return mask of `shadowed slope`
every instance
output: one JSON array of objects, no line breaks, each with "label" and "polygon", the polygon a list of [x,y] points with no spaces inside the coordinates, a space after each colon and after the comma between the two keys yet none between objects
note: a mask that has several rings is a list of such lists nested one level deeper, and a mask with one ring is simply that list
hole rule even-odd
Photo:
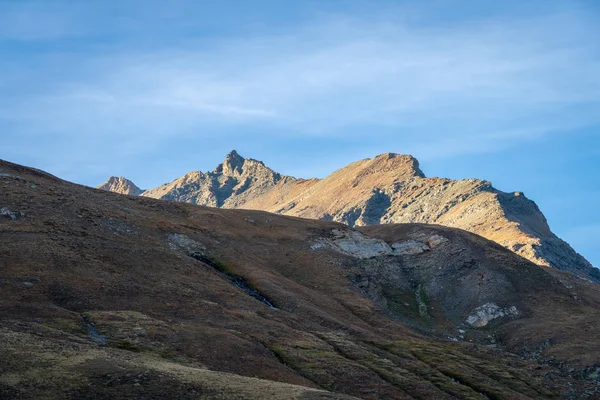
[{"label": "shadowed slope", "polygon": [[[448,228],[416,225],[386,225],[364,228],[367,235],[334,222],[301,219],[256,211],[216,209],[139,197],[128,197],[74,185],[41,172],[0,161],[0,205],[13,214],[0,216],[2,267],[0,271],[0,359],[0,394],[6,397],[49,398],[291,398],[314,399],[339,398],[463,398],[549,398],[572,395],[582,397],[595,391],[593,371],[598,362],[598,345],[584,329],[598,322],[597,289],[556,270],[553,274],[476,235]],[[504,347],[540,362],[528,361],[503,351]],[[479,317],[481,307],[493,302],[499,309],[487,310]]]}]

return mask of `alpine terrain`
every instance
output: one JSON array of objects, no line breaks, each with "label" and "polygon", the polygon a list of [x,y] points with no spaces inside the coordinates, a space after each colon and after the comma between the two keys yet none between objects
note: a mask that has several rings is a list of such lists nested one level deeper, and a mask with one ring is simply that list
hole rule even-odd
[{"label": "alpine terrain", "polygon": [[[520,195],[499,193],[482,181],[454,181],[423,177],[414,158],[388,155],[353,164],[322,181],[304,181],[278,175],[257,162],[232,155],[212,173],[195,173],[141,196],[125,196],[70,183],[38,170],[0,160],[0,399],[573,399],[591,399],[600,396],[600,286],[559,269],[542,267],[477,234],[456,228],[420,222],[481,221],[481,232],[491,234],[492,215],[506,215],[495,224],[501,238],[552,238],[534,204]],[[252,207],[268,203],[282,213],[329,216],[325,221],[244,209],[223,209],[155,199],[149,196],[180,198],[227,207]],[[327,198],[326,186],[333,193],[344,188],[356,192],[356,218],[348,216],[351,196],[329,197],[329,203],[320,206],[317,198]],[[370,222],[394,222],[400,210],[421,223],[365,225]],[[372,209],[388,210],[377,218]],[[562,255],[549,247],[547,254]]]},{"label": "alpine terrain", "polygon": [[[535,203],[520,192],[506,193],[495,189],[490,182],[477,179],[454,180],[443,178],[427,178],[420,168],[417,160],[413,156],[388,153],[373,158],[355,162],[322,179],[299,179],[274,172],[262,162],[241,157],[235,150],[213,171],[205,173],[198,171],[189,173],[174,181],[143,192],[142,196],[159,199],[179,201],[215,207],[253,209],[300,217],[341,222],[351,227],[393,223],[420,223],[435,224],[467,230],[494,241],[537,264],[571,272],[586,279],[600,282],[600,270],[596,269],[567,243],[552,233],[544,216]],[[123,178],[113,178],[99,188],[126,194],[137,195],[137,187]]]}]

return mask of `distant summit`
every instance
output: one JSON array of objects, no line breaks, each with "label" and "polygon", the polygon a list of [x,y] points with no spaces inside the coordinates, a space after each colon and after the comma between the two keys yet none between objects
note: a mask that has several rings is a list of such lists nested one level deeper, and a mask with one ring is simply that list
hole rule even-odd
[{"label": "distant summit", "polygon": [[181,201],[208,206],[230,208],[239,208],[248,201],[264,195],[274,188],[278,184],[296,182],[295,178],[283,176],[267,167],[261,161],[246,159],[233,150],[226,156],[225,160],[212,171],[204,173],[200,171],[191,172],[171,182],[143,192],[143,196],[162,199]]},{"label": "distant summit", "polygon": [[368,159],[356,162],[369,174],[376,174],[389,173],[398,178],[408,178],[413,177],[426,178],[425,174],[421,171],[418,160],[414,157],[410,155],[405,155],[393,153],[384,153],[372,159]]},{"label": "distant summit", "polygon": [[[506,193],[495,189],[490,182],[478,179],[453,180],[444,178],[427,178],[420,168],[418,160],[414,156],[389,153],[354,162],[322,179],[298,179],[280,174],[267,167],[263,162],[242,157],[233,149],[213,171],[204,173],[199,171],[189,173],[172,182],[143,192],[141,196],[178,201],[215,207],[253,209],[307,218],[341,222],[352,227],[359,226],[395,223],[415,223],[436,224],[463,229],[485,237],[538,264],[572,272],[582,277],[600,282],[600,272],[565,242],[552,233],[544,216],[536,204],[520,192]],[[139,188],[123,178],[112,184],[111,179],[100,188],[133,195]]]},{"label": "distant summit", "polygon": [[124,177],[118,177],[112,176],[103,184],[98,186],[97,188],[100,189],[127,195],[131,195],[136,196],[140,195],[144,192],[132,182]]},{"label": "distant summit", "polygon": [[[220,172],[222,173],[231,175],[235,172],[241,173],[241,170],[246,160],[235,151],[237,150],[233,150],[229,153],[228,153],[224,161],[220,166]],[[219,167],[216,168],[219,169]]]}]

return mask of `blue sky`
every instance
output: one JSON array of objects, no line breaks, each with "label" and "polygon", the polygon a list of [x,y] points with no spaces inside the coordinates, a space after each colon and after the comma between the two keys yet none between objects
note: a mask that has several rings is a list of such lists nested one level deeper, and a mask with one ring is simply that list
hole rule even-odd
[{"label": "blue sky", "polygon": [[487,1],[152,1],[91,1],[87,2],[0,0],[0,158],[40,168],[69,180],[95,187],[111,175],[125,175],[143,188],[154,187],[190,171],[212,169],[233,147],[245,156],[260,159],[282,173],[302,177],[322,177],[352,161],[385,152],[410,153],[418,158],[426,175],[456,178],[476,177],[489,180],[502,191],[522,191],[539,204],[554,231],[595,264],[600,267],[600,177],[600,6],[594,1],[502,1],[500,6]]}]

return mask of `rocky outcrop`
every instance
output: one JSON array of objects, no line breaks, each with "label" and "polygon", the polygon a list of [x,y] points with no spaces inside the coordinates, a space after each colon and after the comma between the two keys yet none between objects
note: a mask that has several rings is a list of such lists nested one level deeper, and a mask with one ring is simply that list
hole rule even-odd
[{"label": "rocky outcrop", "polygon": [[[394,223],[425,223],[460,228],[483,236],[538,264],[572,272],[584,278],[600,282],[600,272],[565,242],[552,233],[544,216],[534,202],[526,198],[522,192],[505,193],[494,188],[490,182],[477,179],[454,180],[442,178],[426,178],[414,156],[389,153],[352,163],[323,179],[304,180],[278,174],[259,161],[243,158],[233,150],[216,169],[210,172],[192,172],[172,182],[144,192],[143,196],[225,208],[254,209],[293,216],[342,222],[350,227]],[[418,251],[418,245],[400,251]]]},{"label": "rocky outcrop", "polygon": [[515,317],[519,315],[519,312],[515,306],[512,306],[504,309],[493,303],[487,303],[477,308],[467,317],[466,322],[470,325],[477,328],[483,327],[489,324],[493,320],[505,317]]},{"label": "rocky outcrop", "polygon": [[311,248],[315,250],[326,247],[330,248],[337,252],[361,259],[366,259],[386,255],[391,255],[393,252],[392,248],[382,240],[366,237],[359,232],[355,231],[345,231],[338,229],[333,229],[330,238],[322,238]]},{"label": "rocky outcrop", "polygon": [[0,207],[0,216],[4,216],[9,218],[12,220],[16,220],[17,218],[21,218],[25,216],[26,215],[22,212],[16,212],[12,211],[6,207],[2,207],[1,209]]},{"label": "rocky outcrop", "polygon": [[132,182],[124,177],[118,177],[112,176],[106,182],[101,185],[97,186],[98,189],[104,190],[127,195],[131,195],[136,196],[140,195],[144,192]]},{"label": "rocky outcrop", "polygon": [[262,162],[251,159],[244,159],[234,150],[227,155],[223,163],[217,166],[213,171],[205,173],[199,171],[191,172],[174,181],[146,191],[142,195],[147,197],[188,202],[193,204],[206,205],[215,207],[234,208],[240,207],[249,200],[260,196],[272,189],[279,183],[285,184],[295,182],[294,178],[281,175],[268,168]]},{"label": "rocky outcrop", "polygon": [[389,245],[384,241],[379,239],[366,237],[360,232],[349,230],[333,229],[329,237],[325,238],[319,238],[311,247],[312,251],[327,248],[360,259],[366,259],[383,256],[398,255],[413,255],[422,253],[430,250],[447,241],[447,239],[439,235],[419,235],[411,240],[396,242]]}]

